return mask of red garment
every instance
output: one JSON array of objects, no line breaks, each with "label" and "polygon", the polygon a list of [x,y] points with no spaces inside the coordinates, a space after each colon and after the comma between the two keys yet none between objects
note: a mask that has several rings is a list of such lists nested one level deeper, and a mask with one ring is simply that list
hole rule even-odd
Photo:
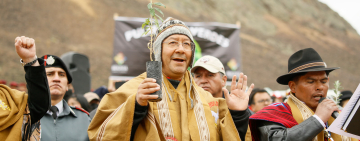
[{"label": "red garment", "polygon": [[290,106],[286,103],[274,103],[270,105],[265,107],[261,110],[250,116],[249,121],[250,128],[253,140],[256,141],[260,140],[257,137],[257,135],[260,135],[259,131],[257,129],[256,120],[263,120],[278,123],[286,127],[286,128],[290,128],[296,125],[298,125],[297,121],[294,118],[292,114]]}]

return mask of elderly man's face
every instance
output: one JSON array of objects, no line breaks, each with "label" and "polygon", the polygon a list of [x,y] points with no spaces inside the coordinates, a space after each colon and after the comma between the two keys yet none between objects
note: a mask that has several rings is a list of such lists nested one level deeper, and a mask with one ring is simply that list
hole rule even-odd
[{"label": "elderly man's face", "polygon": [[209,92],[214,96],[212,97],[222,97],[222,87],[224,87],[226,83],[226,77],[224,74],[223,76],[219,73],[212,73],[205,69],[206,68],[198,67],[194,72],[194,80],[197,85],[201,87],[205,90]]},{"label": "elderly man's face", "polygon": [[308,107],[314,111],[315,111],[318,105],[319,101],[321,97],[326,97],[329,86],[329,79],[327,76],[325,71],[320,71],[316,72],[309,72],[302,76],[301,75],[297,81],[298,82],[292,81],[291,80],[288,84],[290,88],[292,93],[295,93],[295,96],[300,100],[305,103]]},{"label": "elderly man's face", "polygon": [[68,82],[66,73],[62,68],[54,67],[48,67],[50,68],[45,68],[49,86],[51,97],[51,99],[57,99],[61,98],[62,99],[65,93],[68,89]]},{"label": "elderly man's face", "polygon": [[189,65],[190,64],[192,52],[191,47],[189,49],[188,45],[191,45],[191,41],[187,36],[183,35],[176,34],[170,36],[163,41],[162,46],[162,70],[165,75],[173,79],[181,79]]}]

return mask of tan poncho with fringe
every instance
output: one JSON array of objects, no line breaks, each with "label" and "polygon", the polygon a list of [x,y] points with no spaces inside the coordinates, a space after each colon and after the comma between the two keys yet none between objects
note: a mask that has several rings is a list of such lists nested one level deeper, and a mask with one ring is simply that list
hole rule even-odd
[{"label": "tan poncho with fringe", "polygon": [[11,89],[5,85],[0,84],[0,140],[5,141],[20,141],[22,137],[22,130],[21,130],[23,123],[24,115],[27,105],[27,100],[28,96],[25,92],[21,92],[16,90]]},{"label": "tan poncho with fringe", "polygon": [[[163,79],[162,93],[163,99],[159,102],[149,102],[149,106],[147,116],[141,122],[138,127],[134,136],[134,141],[187,141],[191,140],[202,141],[215,141],[222,140],[241,141],[227,106],[225,99],[215,98],[208,92],[197,86],[194,82],[190,83],[192,80],[190,73],[187,71],[176,90],[167,79]],[[89,138],[93,141],[124,140],[130,140],[131,131],[133,120],[136,93],[139,85],[146,77],[146,72],[131,80],[126,83],[113,93],[106,94],[102,100],[94,117],[88,129]],[[192,109],[191,103],[192,99],[194,104]],[[189,98],[189,89],[191,98]]]}]

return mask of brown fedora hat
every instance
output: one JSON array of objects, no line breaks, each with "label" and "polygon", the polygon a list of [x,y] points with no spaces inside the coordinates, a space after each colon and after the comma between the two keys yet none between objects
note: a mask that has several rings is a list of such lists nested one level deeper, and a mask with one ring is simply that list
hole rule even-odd
[{"label": "brown fedora hat", "polygon": [[289,80],[290,81],[296,76],[300,73],[309,72],[324,71],[328,73],[336,69],[339,69],[339,67],[327,68],[326,64],[322,59],[318,53],[312,48],[305,48],[307,49],[303,49],[296,52],[292,55],[291,56],[288,61],[288,73],[277,78],[277,81],[279,84],[288,85]]}]

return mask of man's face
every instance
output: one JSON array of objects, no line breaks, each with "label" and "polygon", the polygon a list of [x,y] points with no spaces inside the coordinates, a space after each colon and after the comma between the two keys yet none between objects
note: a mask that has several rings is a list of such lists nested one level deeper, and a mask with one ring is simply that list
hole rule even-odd
[{"label": "man's face", "polygon": [[325,71],[320,71],[316,72],[309,72],[302,76],[300,76],[297,82],[293,81],[290,81],[288,85],[289,85],[290,88],[292,93],[294,93],[297,98],[303,102],[311,109],[315,111],[318,105],[319,101],[321,97],[326,97],[329,85],[329,83],[328,85],[329,79],[326,74]]},{"label": "man's face", "polygon": [[61,98],[62,99],[65,93],[68,89],[68,82],[66,73],[62,68],[54,67],[50,67],[48,68],[44,68],[46,69],[46,73],[49,85],[50,92],[51,96],[51,99],[57,99]]},{"label": "man's face", "polygon": [[194,72],[194,80],[197,85],[201,87],[205,90],[209,92],[214,96],[212,97],[222,97],[222,87],[226,86],[225,85],[226,78],[225,74],[223,77],[220,73],[212,73],[205,69],[206,68],[198,67]]},{"label": "man's face", "polygon": [[252,110],[255,112],[256,112],[271,104],[272,102],[272,100],[270,96],[267,92],[259,92],[255,94],[253,98],[254,103],[252,104],[251,105]]},{"label": "man's face", "polygon": [[[176,34],[170,36],[163,41],[162,46],[162,70],[165,75],[173,79],[181,79],[181,78],[185,73],[189,65],[191,60],[192,50],[184,47],[184,44],[190,44],[191,46],[191,41],[187,36],[183,35]],[[176,46],[177,42],[180,45]]]}]

